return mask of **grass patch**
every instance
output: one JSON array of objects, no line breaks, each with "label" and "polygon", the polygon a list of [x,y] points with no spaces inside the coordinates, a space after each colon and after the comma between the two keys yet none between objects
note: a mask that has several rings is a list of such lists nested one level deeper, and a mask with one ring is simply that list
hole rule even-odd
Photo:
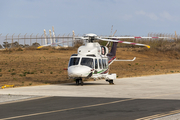
[{"label": "grass patch", "polygon": [[11,73],[11,75],[16,75],[16,73]]}]

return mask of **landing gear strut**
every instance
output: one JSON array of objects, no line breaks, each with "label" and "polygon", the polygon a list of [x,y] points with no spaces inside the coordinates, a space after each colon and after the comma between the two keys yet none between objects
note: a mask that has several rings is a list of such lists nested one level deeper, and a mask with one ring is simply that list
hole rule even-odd
[{"label": "landing gear strut", "polygon": [[77,78],[76,81],[76,85],[81,85],[79,84],[83,85],[83,83],[82,78]]},{"label": "landing gear strut", "polygon": [[113,83],[114,85],[113,80],[107,80],[105,81],[109,82],[110,85],[113,85]]}]

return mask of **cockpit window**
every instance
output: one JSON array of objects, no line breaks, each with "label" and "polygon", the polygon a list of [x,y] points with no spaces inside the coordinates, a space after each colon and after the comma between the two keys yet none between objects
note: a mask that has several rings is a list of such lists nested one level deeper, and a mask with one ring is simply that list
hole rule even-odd
[{"label": "cockpit window", "polygon": [[95,61],[95,69],[98,69],[98,62],[96,58]]},{"label": "cockpit window", "polygon": [[93,60],[92,58],[82,58],[81,63],[81,65],[83,65],[87,66],[91,68],[94,68],[93,65],[94,67]]},{"label": "cockpit window", "polygon": [[69,64],[69,66],[76,65],[78,65],[80,58],[76,57],[72,58],[71,57]]},{"label": "cockpit window", "polygon": [[102,69],[102,63],[100,58],[99,61],[99,68]]}]

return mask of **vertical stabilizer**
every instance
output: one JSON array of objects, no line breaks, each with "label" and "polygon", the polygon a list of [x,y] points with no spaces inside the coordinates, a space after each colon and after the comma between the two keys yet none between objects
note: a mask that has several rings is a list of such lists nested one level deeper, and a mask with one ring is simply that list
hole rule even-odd
[{"label": "vertical stabilizer", "polygon": [[113,42],[110,53],[108,55],[107,53],[108,59],[108,64],[111,65],[116,58],[116,51],[118,42],[117,44],[117,42]]},{"label": "vertical stabilizer", "polygon": [[116,56],[116,51],[118,42],[117,44],[117,42],[113,42],[110,53],[106,56]]}]

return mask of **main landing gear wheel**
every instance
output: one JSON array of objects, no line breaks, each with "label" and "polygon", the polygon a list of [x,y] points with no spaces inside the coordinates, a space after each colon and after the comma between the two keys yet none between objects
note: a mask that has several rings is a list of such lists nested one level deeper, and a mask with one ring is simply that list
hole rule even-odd
[{"label": "main landing gear wheel", "polygon": [[80,79],[76,79],[76,85],[83,85],[83,83],[82,78],[78,78]]},{"label": "main landing gear wheel", "polygon": [[113,83],[114,85],[113,80],[107,80],[105,81],[109,82],[110,85],[113,85]]}]

